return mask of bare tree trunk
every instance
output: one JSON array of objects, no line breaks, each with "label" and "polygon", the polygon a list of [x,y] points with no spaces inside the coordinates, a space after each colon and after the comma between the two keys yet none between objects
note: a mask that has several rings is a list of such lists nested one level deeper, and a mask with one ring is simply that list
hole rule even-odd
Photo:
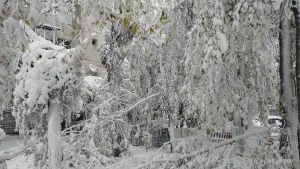
[{"label": "bare tree trunk", "polygon": [[[300,115],[299,117],[300,107],[300,71],[300,35],[300,24],[299,7],[299,2],[297,2],[294,0],[292,1],[292,5],[296,5],[292,8],[294,15],[295,19],[296,35],[296,46],[295,44],[296,50],[296,81],[297,83],[296,92],[298,107],[297,106],[298,114],[298,123],[300,120]],[[298,131],[297,135],[298,139],[298,150],[300,153],[300,148],[299,129],[299,123],[298,126]]]},{"label": "bare tree trunk", "polygon": [[59,109],[59,104],[55,103],[52,102],[49,107],[49,112],[48,131],[48,149],[50,153],[50,169],[58,169],[61,167],[62,153],[61,134],[61,115]]},{"label": "bare tree trunk", "polygon": [[293,67],[292,63],[291,44],[291,22],[288,18],[287,14],[289,9],[289,0],[284,0],[281,5],[280,28],[281,30],[279,34],[280,50],[280,80],[281,88],[280,95],[281,93],[280,101],[281,109],[286,125],[283,127],[288,131],[291,145],[291,149],[293,150],[292,159],[293,157],[293,163],[294,169],[299,169],[299,162],[298,145],[297,136],[298,120],[298,116],[296,106],[296,98],[294,97],[293,86],[293,73],[292,69]]}]

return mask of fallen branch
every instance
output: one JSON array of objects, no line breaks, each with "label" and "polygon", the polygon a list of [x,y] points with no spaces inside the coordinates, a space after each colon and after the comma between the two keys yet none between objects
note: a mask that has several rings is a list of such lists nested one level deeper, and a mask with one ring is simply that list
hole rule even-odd
[{"label": "fallen branch", "polygon": [[[160,95],[160,93],[156,93],[158,94],[154,94],[149,96],[145,98],[140,100],[130,107],[129,108],[118,112],[114,115],[107,116],[101,117],[97,117],[100,118],[113,118],[121,116],[125,114],[134,108],[141,103],[149,99],[158,95]],[[86,120],[85,120],[79,123],[68,128],[63,130],[62,133],[66,133],[66,131],[78,126],[83,124],[83,123],[87,122],[91,120],[91,118]]]},{"label": "fallen branch", "polygon": [[164,159],[159,160],[151,161],[143,165],[139,166],[138,166],[134,169],[140,169],[149,165],[152,163],[158,163],[163,164],[161,163],[171,162],[176,163],[174,162],[182,160],[184,159],[193,157],[204,153],[209,152],[209,150],[217,148],[222,146],[225,145],[229,144],[233,142],[237,142],[237,141],[251,136],[254,135],[266,132],[268,130],[272,127],[274,126],[272,125],[267,127],[262,128],[258,131],[249,131],[243,134],[230,139],[228,139],[216,144],[210,148],[211,147],[205,147],[207,148],[197,151],[193,152],[193,153],[182,155],[178,158],[170,160]]},{"label": "fallen branch", "polygon": [[24,151],[30,146],[28,145],[25,146],[19,150],[11,154],[0,154],[0,161],[9,160],[17,156]]},{"label": "fallen branch", "polygon": [[99,158],[100,160],[102,165],[106,166],[108,162],[109,163],[115,163],[115,161],[103,155],[94,153],[94,152],[86,148],[82,148],[82,150],[85,150],[89,152],[95,156],[96,157],[98,158],[94,159],[98,161]]}]

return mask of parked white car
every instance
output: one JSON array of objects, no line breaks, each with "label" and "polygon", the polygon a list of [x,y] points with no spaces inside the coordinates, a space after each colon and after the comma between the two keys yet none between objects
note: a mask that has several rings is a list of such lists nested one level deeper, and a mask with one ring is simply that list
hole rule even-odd
[{"label": "parked white car", "polygon": [[277,124],[278,127],[282,128],[282,117],[278,116],[268,116],[268,125],[275,124]]},{"label": "parked white car", "polygon": [[[268,116],[268,126],[273,124],[277,124],[277,128],[278,127],[282,128],[282,117],[278,116]],[[262,127],[265,125],[259,121],[258,117],[254,116],[253,121],[253,125],[256,127]]]},{"label": "parked white car", "polygon": [[271,138],[267,141],[271,142],[280,140],[280,130],[282,127],[282,117],[278,116],[268,116],[268,125],[271,125],[276,124],[275,126],[271,128],[270,137]]}]

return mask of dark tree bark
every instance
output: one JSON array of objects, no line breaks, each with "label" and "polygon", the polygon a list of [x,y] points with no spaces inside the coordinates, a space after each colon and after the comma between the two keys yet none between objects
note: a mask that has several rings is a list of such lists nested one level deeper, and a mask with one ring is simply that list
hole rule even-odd
[{"label": "dark tree bark", "polygon": [[[297,102],[298,118],[298,123],[300,120],[300,115],[299,117],[300,107],[300,71],[300,41],[299,43],[300,37],[300,31],[299,33],[300,26],[299,28],[300,24],[299,8],[297,7],[299,2],[297,2],[294,0],[292,2],[292,6],[293,4],[292,10],[294,14],[295,19],[296,37],[296,46],[295,44],[296,50],[296,80],[297,84],[296,89]],[[300,146],[299,131],[299,127],[298,125],[298,130],[297,134],[298,140],[298,150],[300,153]]]}]

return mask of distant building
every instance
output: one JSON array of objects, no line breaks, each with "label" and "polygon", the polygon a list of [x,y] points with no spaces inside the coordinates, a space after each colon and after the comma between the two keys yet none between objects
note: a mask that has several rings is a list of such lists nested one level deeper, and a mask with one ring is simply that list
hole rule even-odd
[{"label": "distant building", "polygon": [[[104,77],[107,73],[105,68],[104,67],[101,62],[101,57],[98,52],[97,49],[98,45],[102,43],[103,43],[104,39],[103,33],[98,31],[94,31],[97,35],[93,40],[87,47],[86,49],[86,53],[82,57],[82,61],[85,68],[86,74],[87,75],[91,75],[100,77]],[[94,74],[90,72],[90,64],[92,64],[98,68],[98,69],[97,73]]]},{"label": "distant building", "polygon": [[[55,23],[45,23],[35,27],[35,31],[38,35],[43,37],[48,40],[58,45],[62,45],[69,49],[73,47],[76,47],[78,38],[82,35],[84,40],[85,34],[81,30],[81,25],[77,23],[77,18],[81,18],[81,9],[79,5],[76,6],[75,18],[57,10],[53,13],[57,16]],[[81,60],[85,68],[86,76],[91,75],[100,77],[104,77],[106,74],[106,70],[101,63],[101,57],[97,50],[97,46],[102,43],[104,39],[102,31],[98,29],[94,29],[93,32],[97,34],[97,35],[87,47],[85,53],[82,57]],[[97,73],[92,73],[90,69],[90,63],[97,67]],[[58,25],[56,26],[49,26],[51,25]]]}]

